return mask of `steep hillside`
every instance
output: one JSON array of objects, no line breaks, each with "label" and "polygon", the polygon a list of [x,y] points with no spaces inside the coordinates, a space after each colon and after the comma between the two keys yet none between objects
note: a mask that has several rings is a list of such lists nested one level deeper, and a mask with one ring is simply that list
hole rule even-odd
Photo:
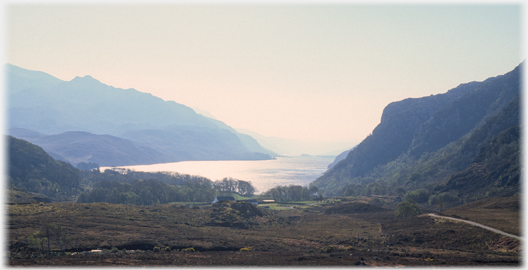
[{"label": "steep hillside", "polygon": [[449,177],[437,185],[434,190],[438,194],[446,192],[456,192],[462,201],[472,201],[492,196],[510,196],[514,195],[520,191],[520,146],[519,142],[520,132],[519,126],[514,126],[502,132],[496,137],[488,141],[481,147],[479,155],[475,159],[466,169]]},{"label": "steep hillside", "polygon": [[[262,147],[254,140],[243,134],[239,134],[223,122],[199,115],[188,107],[173,101],[165,101],[148,93],[140,92],[134,89],[120,89],[104,84],[90,76],[77,77],[70,81],[63,81],[42,72],[26,70],[9,64],[5,66],[7,71],[9,128],[23,128],[46,134],[59,134],[70,131],[81,131],[99,135],[104,134],[121,137],[147,130],[157,138],[149,141],[147,147],[160,149],[175,142],[186,147],[175,152],[160,151],[169,158],[164,162],[186,160],[188,155],[196,159],[269,159],[272,152]],[[181,136],[167,137],[166,129],[177,130]],[[93,156],[97,155],[88,148],[79,150]],[[155,163],[160,161],[153,159],[143,163]],[[146,144],[145,140],[136,142]],[[114,164],[120,160],[112,160]],[[226,136],[226,132],[231,134]]]},{"label": "steep hillside", "polygon": [[45,152],[42,148],[23,140],[8,136],[8,152],[9,188],[15,188],[24,190],[30,192],[40,193],[49,196],[53,196],[57,198],[64,197],[78,193],[80,178],[79,171],[69,164],[64,162],[55,160]]},{"label": "steep hillside", "polygon": [[387,163],[395,159],[402,154],[408,151],[413,141],[414,134],[419,130],[421,125],[425,123],[435,112],[447,104],[455,100],[465,93],[476,88],[476,83],[472,83],[463,85],[451,90],[445,94],[441,94],[422,98],[407,99],[389,104],[383,111],[381,122],[366,139],[361,142],[354,150],[349,153],[344,161],[337,164],[316,182],[323,187],[325,180],[330,178],[349,179],[364,175],[376,167]]},{"label": "steep hillside", "polygon": [[473,82],[461,85],[443,94],[415,99],[408,99],[389,104],[385,109],[380,123],[369,136],[348,154],[346,158],[327,171],[323,176],[313,183],[327,194],[381,194],[392,193],[397,194],[403,191],[410,191],[426,187],[430,190],[440,181],[467,168],[475,159],[485,144],[506,129],[519,125],[519,100],[521,64],[512,71],[504,75],[488,79],[483,82]]},{"label": "steep hillside", "polygon": [[328,168],[329,169],[333,167],[342,160],[343,160],[347,157],[348,153],[354,149],[355,147],[353,148],[345,151],[336,156],[336,157],[332,163],[328,165],[327,169]]}]

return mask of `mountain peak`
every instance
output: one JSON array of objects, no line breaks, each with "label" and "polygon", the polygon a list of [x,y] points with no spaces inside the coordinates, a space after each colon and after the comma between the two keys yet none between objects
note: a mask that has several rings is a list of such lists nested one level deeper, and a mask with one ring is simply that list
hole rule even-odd
[{"label": "mountain peak", "polygon": [[75,82],[92,83],[101,83],[100,81],[94,78],[90,75],[85,75],[84,77],[76,76],[73,80],[72,78],[71,82]]}]

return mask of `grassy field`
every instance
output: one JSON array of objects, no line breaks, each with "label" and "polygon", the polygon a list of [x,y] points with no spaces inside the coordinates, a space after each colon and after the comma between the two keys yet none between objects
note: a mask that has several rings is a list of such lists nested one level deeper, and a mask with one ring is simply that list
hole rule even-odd
[{"label": "grassy field", "polygon": [[[428,217],[412,217],[394,220],[395,203],[380,206],[368,204],[369,198],[314,202],[302,202],[295,204],[278,204],[262,205],[257,208],[249,204],[233,203],[221,206],[202,205],[191,208],[175,204],[147,206],[133,206],[102,203],[85,204],[63,203],[43,203],[8,205],[8,229],[9,265],[54,265],[58,266],[77,265],[128,265],[132,266],[165,265],[179,266],[188,265],[255,265],[264,266],[317,265],[369,265],[390,266],[425,265],[520,265],[519,242],[472,226],[453,222],[440,222]],[[39,249],[29,244],[27,237],[38,232],[45,224],[54,223],[65,227],[68,235],[65,253],[61,253],[58,244],[51,242],[52,255],[43,256]],[[505,218],[513,220],[518,211],[506,214]],[[449,209],[451,214],[462,216],[464,212]],[[95,249],[103,250],[98,253],[81,253]],[[483,207],[490,207],[485,203],[474,207]]]}]

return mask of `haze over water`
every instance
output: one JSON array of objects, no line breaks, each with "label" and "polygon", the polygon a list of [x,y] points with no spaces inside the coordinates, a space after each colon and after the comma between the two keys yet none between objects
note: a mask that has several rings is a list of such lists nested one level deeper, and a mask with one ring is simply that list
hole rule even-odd
[{"label": "haze over water", "polygon": [[[176,172],[182,174],[198,175],[214,181],[229,177],[236,179],[248,181],[255,187],[258,193],[262,193],[278,185],[296,185],[307,186],[325,172],[328,165],[335,159],[324,157],[279,157],[274,160],[242,161],[187,161],[146,165],[126,166],[117,167],[138,171],[151,172]],[[102,171],[112,167],[100,167]]]}]

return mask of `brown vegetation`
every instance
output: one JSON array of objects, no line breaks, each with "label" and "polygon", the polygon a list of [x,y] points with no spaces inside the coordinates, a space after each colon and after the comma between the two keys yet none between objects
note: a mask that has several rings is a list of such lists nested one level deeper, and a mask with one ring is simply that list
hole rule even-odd
[{"label": "brown vegetation", "polygon": [[[176,205],[133,206],[102,203],[83,204],[63,203],[42,203],[10,205],[8,222],[9,234],[9,265],[126,265],[130,266],[161,265],[183,266],[188,265],[254,265],[265,266],[296,265],[369,265],[392,266],[415,265],[520,265],[519,242],[473,226],[423,216],[394,219],[394,204],[373,207],[359,202],[342,202],[326,205],[318,205],[282,211],[270,211],[239,203],[228,203],[222,206],[204,205],[192,208]],[[28,243],[28,237],[50,222],[64,227],[68,236],[65,253],[61,253],[56,243],[51,243],[52,254],[47,256]],[[85,252],[96,249],[102,252]]]},{"label": "brown vegetation", "polygon": [[520,212],[520,196],[513,196],[511,197],[497,197],[489,198],[473,202],[443,211],[442,214],[478,222],[505,232],[516,235],[520,235],[520,226],[519,226],[521,217]]}]

